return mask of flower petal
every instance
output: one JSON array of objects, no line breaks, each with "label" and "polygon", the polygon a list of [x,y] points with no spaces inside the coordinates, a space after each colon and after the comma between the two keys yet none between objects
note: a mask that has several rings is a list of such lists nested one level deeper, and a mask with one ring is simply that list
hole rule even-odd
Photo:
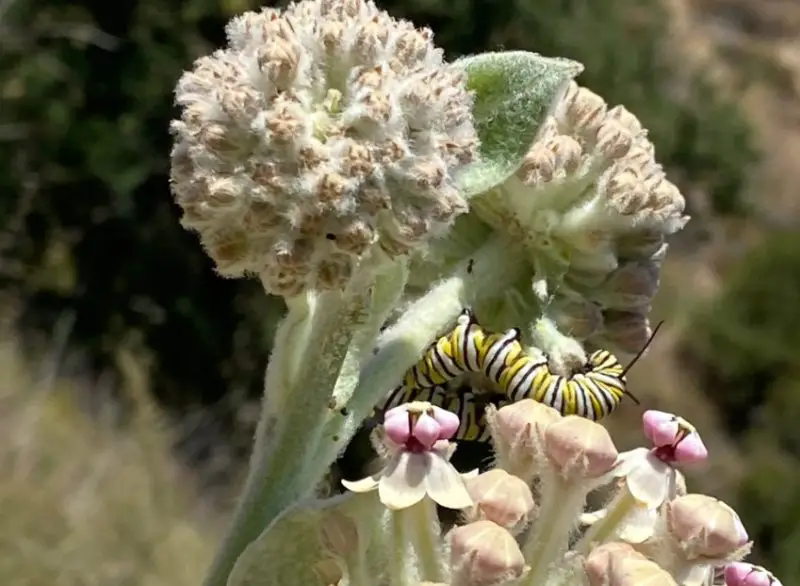
[{"label": "flower petal", "polygon": [[675,447],[675,461],[679,463],[691,464],[701,462],[707,459],[708,455],[708,451],[698,433],[692,432],[681,440]]},{"label": "flower petal", "polygon": [[369,492],[376,489],[379,485],[379,481],[383,474],[381,473],[361,479],[353,481],[341,480],[342,485],[348,490],[355,493],[362,493]]},{"label": "flower petal", "polygon": [[674,444],[679,428],[675,415],[669,413],[656,410],[647,410],[642,417],[644,435],[657,447]]},{"label": "flower petal", "polygon": [[633,497],[640,503],[649,508],[657,508],[665,501],[668,495],[669,486],[674,476],[674,470],[669,466],[651,454],[648,454],[646,458],[639,460],[638,465],[627,473],[626,482],[628,489]]},{"label": "flower petal", "polygon": [[585,525],[590,526],[599,521],[607,517],[608,513],[607,509],[600,509],[596,511],[584,513],[579,516],[579,521],[581,525]]},{"label": "flower petal", "polygon": [[425,479],[428,473],[429,465],[426,457],[428,453],[413,453],[401,450],[389,464],[384,475],[380,480],[378,487],[380,500],[388,509],[399,510],[412,506],[424,498],[426,490]]},{"label": "flower petal", "polygon": [[625,516],[625,520],[620,524],[619,537],[624,541],[633,544],[641,544],[653,535],[658,519],[658,509],[652,508],[639,504],[629,513]]},{"label": "flower petal", "polygon": [[441,428],[434,418],[427,414],[423,413],[418,418],[413,427],[412,435],[425,449],[430,449],[436,441],[440,439]]},{"label": "flower petal", "polygon": [[401,445],[407,442],[411,434],[411,425],[408,413],[402,411],[393,413],[390,411],[386,416],[384,420],[384,430],[387,437],[396,444]]},{"label": "flower petal", "polygon": [[462,509],[472,506],[473,502],[468,492],[463,478],[456,468],[445,459],[434,452],[426,454],[429,461],[429,470],[424,479],[427,493],[437,504],[450,509]]},{"label": "flower petal", "polygon": [[459,416],[438,406],[432,406],[433,417],[440,426],[440,430],[439,439],[450,439],[457,431],[460,425]]}]

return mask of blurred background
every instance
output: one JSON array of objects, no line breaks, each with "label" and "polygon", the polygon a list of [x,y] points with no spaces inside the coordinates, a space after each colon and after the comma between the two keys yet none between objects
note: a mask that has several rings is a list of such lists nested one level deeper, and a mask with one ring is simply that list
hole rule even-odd
[{"label": "blurred background", "polygon": [[[262,5],[250,0],[127,0],[83,2],[60,0],[0,0],[0,481],[0,583],[18,586],[197,585],[201,580],[238,487],[258,411],[259,389],[282,301],[265,298],[257,283],[220,280],[193,235],[180,229],[167,182],[172,90],[180,72],[224,41],[223,25],[233,15]],[[787,585],[800,584],[800,236],[795,227],[800,211],[800,9],[797,0],[387,0],[378,4],[394,15],[431,27],[450,57],[487,50],[524,49],[580,60],[587,67],[578,82],[636,113],[650,132],[660,160],[684,193],[693,221],[674,241],[664,269],[654,317],[668,320],[647,357],[632,371],[631,384],[646,407],[679,412],[699,427],[712,452],[711,464],[690,475],[690,488],[723,498],[740,512],[757,547],[754,561],[769,566]],[[621,448],[631,448],[640,436],[640,410],[629,404],[608,422]]]}]

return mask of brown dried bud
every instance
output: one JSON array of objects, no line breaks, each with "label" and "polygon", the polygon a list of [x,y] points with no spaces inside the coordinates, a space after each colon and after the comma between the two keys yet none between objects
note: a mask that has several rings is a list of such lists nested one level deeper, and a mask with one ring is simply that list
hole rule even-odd
[{"label": "brown dried bud", "polygon": [[618,452],[606,428],[597,423],[579,416],[568,416],[548,426],[544,434],[544,452],[552,465],[564,478],[587,479],[597,478],[609,472],[617,462]]},{"label": "brown dried bud", "polygon": [[576,82],[571,82],[560,106],[560,116],[568,129],[573,129],[581,135],[585,137],[595,136],[606,117],[607,109],[606,103],[601,97],[590,90],[579,86]]},{"label": "brown dried bud", "polygon": [[549,313],[560,330],[577,339],[582,340],[588,339],[602,328],[603,320],[601,307],[595,302],[582,299],[560,299],[554,303]]},{"label": "brown dried bud", "polygon": [[524,557],[514,537],[507,531],[492,521],[482,520],[456,528],[451,532],[451,566],[454,579],[453,582],[467,586],[493,586],[506,581],[518,579],[524,575],[526,568]]},{"label": "brown dried bud", "polygon": [[678,542],[681,548],[690,559],[699,557],[726,558],[748,543],[748,535],[737,513],[725,503],[707,495],[697,494],[688,494],[667,503],[667,523],[669,532]]},{"label": "brown dried bud", "polygon": [[481,520],[487,520],[492,521],[505,528],[513,534],[517,534],[527,525],[533,514],[535,505],[530,487],[520,478],[509,474],[501,469],[493,469],[467,481],[467,489],[474,502],[474,506],[465,513],[465,518],[470,522]]},{"label": "brown dried bud", "polygon": [[597,295],[597,299],[606,309],[633,310],[649,307],[659,287],[659,263],[649,261],[629,262],[624,264],[610,274]]},{"label": "brown dried bud", "polygon": [[612,346],[627,354],[636,354],[643,348],[652,333],[648,319],[644,313],[610,309],[603,312],[605,330],[602,338]]}]

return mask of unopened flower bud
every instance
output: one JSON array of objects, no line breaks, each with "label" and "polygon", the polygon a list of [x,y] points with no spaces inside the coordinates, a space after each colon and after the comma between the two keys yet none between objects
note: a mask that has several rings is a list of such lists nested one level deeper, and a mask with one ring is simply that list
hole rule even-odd
[{"label": "unopened flower bud", "polygon": [[605,101],[598,95],[586,88],[580,87],[576,82],[571,82],[564,96],[557,112],[557,116],[561,118],[565,126],[585,137],[596,135],[599,128],[606,116],[607,108]]},{"label": "unopened flower bud", "polygon": [[544,435],[544,451],[549,461],[563,477],[589,479],[597,478],[611,471],[617,462],[618,452],[606,428],[596,422],[577,416],[568,416],[546,427]]},{"label": "unopened flower bud", "polygon": [[631,557],[615,560],[611,560],[607,582],[602,582],[603,586],[678,586],[678,584],[670,574],[656,563],[648,559],[639,559]]},{"label": "unopened flower bud", "polygon": [[599,546],[592,550],[584,562],[584,570],[589,581],[590,586],[606,586],[611,569],[612,560],[618,562],[626,558],[641,559],[646,559],[644,555],[635,550],[631,545],[621,542],[611,542]]},{"label": "unopened flower bud", "polygon": [[585,340],[589,338],[603,327],[603,319],[601,307],[595,302],[582,299],[563,299],[555,302],[549,312],[559,329],[580,340]]},{"label": "unopened flower bud", "polygon": [[618,159],[626,155],[630,149],[634,139],[629,130],[625,128],[622,124],[612,119],[606,119],[597,132],[593,140],[596,150],[596,154],[608,160],[613,160]]},{"label": "unopened flower bud", "polygon": [[615,246],[621,259],[632,261],[651,260],[659,263],[663,261],[670,246],[666,242],[663,233],[654,229],[641,229],[632,231],[618,237],[615,242]]},{"label": "unopened flower bud", "polygon": [[741,562],[732,562],[725,567],[724,575],[725,577],[725,586],[782,586],[782,583],[764,568],[747,563]]},{"label": "unopened flower bud", "polygon": [[535,505],[530,487],[520,478],[509,474],[501,469],[493,469],[471,479],[467,480],[467,489],[475,504],[472,508],[465,512],[465,518],[470,522],[481,520],[488,520],[494,522],[515,534],[522,530],[528,523],[534,511]]},{"label": "unopened flower bud", "polygon": [[454,186],[456,172],[477,157],[477,136],[471,116],[473,97],[466,84],[466,73],[445,63],[428,30],[418,30],[378,9],[371,0],[304,0],[290,4],[285,10],[267,9],[238,16],[227,25],[228,46],[200,59],[178,82],[175,95],[182,115],[170,125],[175,141],[171,178],[173,192],[184,213],[182,226],[197,233],[222,276],[259,275],[268,292],[289,297],[310,289],[343,289],[373,244],[391,256],[408,253],[424,245],[467,209],[466,201]]},{"label": "unopened flower bud", "polygon": [[659,266],[651,261],[628,262],[612,272],[597,293],[596,298],[606,309],[627,310],[635,310],[649,307],[659,285]]},{"label": "unopened flower bud", "polygon": [[487,421],[490,426],[494,446],[498,459],[498,466],[526,480],[530,479],[536,472],[536,461],[541,449],[545,429],[554,422],[561,420],[561,415],[554,409],[531,399],[525,399],[493,411],[487,408]]},{"label": "unopened flower bud", "polygon": [[724,558],[733,554],[748,543],[748,535],[737,513],[726,504],[710,496],[699,494],[687,494],[667,503],[666,513],[668,530],[677,541],[689,559],[699,557]]},{"label": "unopened flower bud", "polygon": [[466,586],[491,586],[522,577],[526,570],[525,560],[515,539],[508,531],[492,521],[482,520],[455,528],[451,534],[451,566],[454,579],[453,583],[462,584]]},{"label": "unopened flower bud", "polygon": [[627,354],[637,354],[647,342],[652,332],[647,315],[643,312],[634,312],[609,309],[603,311],[604,329],[603,338],[612,346]]},{"label": "unopened flower bud", "polygon": [[553,408],[531,399],[525,399],[503,407],[497,411],[495,420],[499,437],[509,443],[524,442],[531,446],[540,442],[545,429],[551,424],[561,419],[561,415]]}]

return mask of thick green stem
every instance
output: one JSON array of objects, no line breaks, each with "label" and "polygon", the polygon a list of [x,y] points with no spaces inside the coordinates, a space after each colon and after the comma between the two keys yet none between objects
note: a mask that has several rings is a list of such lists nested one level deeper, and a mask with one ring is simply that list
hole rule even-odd
[{"label": "thick green stem", "polygon": [[445,578],[442,553],[440,541],[439,523],[435,503],[427,497],[419,503],[404,511],[405,521],[408,525],[408,530],[416,555],[422,580],[433,582],[443,582]]},{"label": "thick green stem", "polygon": [[606,509],[606,516],[596,521],[584,534],[576,545],[575,551],[583,555],[587,555],[594,544],[601,544],[609,539],[627,516],[636,506],[636,500],[627,489],[623,489],[613,500]]},{"label": "thick green stem", "polygon": [[[276,356],[271,360],[266,378],[265,401],[248,477],[228,531],[215,558],[204,585],[209,586],[224,586],[237,558],[281,512],[298,500],[309,495],[326,471],[307,466],[318,450],[321,434],[334,389],[337,385],[355,334],[367,322],[370,309],[383,314],[387,308],[370,308],[375,272],[367,269],[357,276],[345,294],[326,293],[315,296],[308,305],[307,315],[300,317],[291,313],[297,310],[290,304],[290,312],[276,338],[288,340],[299,354]],[[290,328],[302,339],[294,340],[284,328]],[[373,337],[380,326],[374,325]]]}]

